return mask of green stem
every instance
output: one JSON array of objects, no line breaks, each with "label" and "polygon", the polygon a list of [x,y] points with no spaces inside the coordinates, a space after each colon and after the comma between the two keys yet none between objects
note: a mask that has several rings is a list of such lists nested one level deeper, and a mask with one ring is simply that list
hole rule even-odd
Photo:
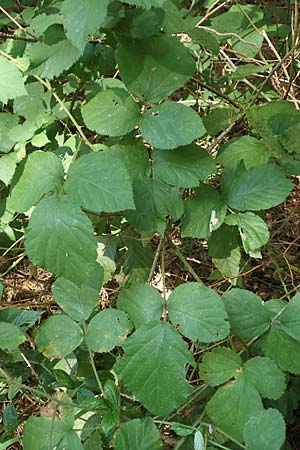
[{"label": "green stem", "polygon": [[203,282],[194,270],[185,257],[179,248],[169,239],[170,240],[168,240],[172,247],[174,251],[174,252],[178,257],[188,271],[193,277],[195,280],[201,284],[203,284]]}]

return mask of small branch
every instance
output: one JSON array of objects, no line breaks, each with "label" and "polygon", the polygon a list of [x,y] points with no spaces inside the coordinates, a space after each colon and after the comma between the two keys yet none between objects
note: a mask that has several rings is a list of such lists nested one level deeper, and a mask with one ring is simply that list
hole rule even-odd
[{"label": "small branch", "polygon": [[17,26],[19,30],[21,30],[26,34],[28,35],[36,41],[39,39],[33,34],[27,30],[13,17],[1,6],[0,7],[0,11],[8,18]]},{"label": "small branch", "polygon": [[162,247],[163,242],[163,238],[164,237],[160,236],[160,240],[156,250],[155,255],[152,266],[147,282],[150,283],[154,275],[155,270],[159,257]]},{"label": "small branch", "polygon": [[193,277],[196,281],[203,285],[204,284],[203,282],[194,270],[180,250],[169,238],[168,241],[171,245],[175,253],[181,261],[187,270]]},{"label": "small branch", "polygon": [[240,110],[241,110],[241,106],[227,95],[223,93],[219,90],[211,86],[206,84],[201,81],[196,77],[192,78],[202,87],[217,95],[217,96],[222,98],[227,102],[234,106],[236,108]]},{"label": "small branch", "polygon": [[0,31],[0,38],[1,40],[1,36],[2,37],[6,39],[10,39],[23,41],[30,42],[36,42],[36,39],[30,37],[28,38],[20,36],[15,35],[13,34]]}]

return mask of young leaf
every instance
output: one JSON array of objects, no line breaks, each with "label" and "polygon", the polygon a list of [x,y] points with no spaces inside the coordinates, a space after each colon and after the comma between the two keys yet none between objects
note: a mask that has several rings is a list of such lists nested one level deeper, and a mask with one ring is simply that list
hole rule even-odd
[{"label": "young leaf", "polygon": [[123,311],[119,311],[115,309],[105,309],[92,318],[88,326],[85,341],[88,347],[94,352],[103,353],[111,351],[114,347],[122,345],[132,328],[132,324]]},{"label": "young leaf", "polygon": [[15,64],[4,57],[0,55],[0,101],[6,104],[8,100],[16,98],[27,94],[21,72],[19,70]]},{"label": "young leaf", "polygon": [[44,268],[52,272],[58,276],[64,277],[80,285],[85,279],[86,275],[86,271],[90,270],[90,266],[96,264],[96,241],[94,236],[92,224],[84,213],[80,210],[79,206],[73,204],[68,197],[55,198],[54,196],[43,200],[36,207],[31,216],[25,235],[25,245],[26,251],[33,264]]},{"label": "young leaf", "polygon": [[160,320],[163,310],[163,301],[161,296],[156,289],[147,284],[137,284],[122,290],[118,298],[117,305],[118,309],[125,311],[129,316],[136,328],[154,320]]},{"label": "young leaf", "polygon": [[133,419],[127,422],[122,424],[118,431],[116,433],[115,450],[162,450],[162,441],[159,433],[151,417],[148,417],[144,419]]},{"label": "young leaf", "polygon": [[179,331],[191,340],[198,340],[206,343],[218,341],[228,336],[229,332],[229,324],[227,321],[227,314],[220,298],[214,291],[198,283],[186,283],[174,289],[168,300],[168,308],[170,320],[175,324],[180,324]]},{"label": "young leaf", "polygon": [[40,42],[26,45],[25,56],[28,57],[31,63],[29,70],[29,74],[36,75],[51,80],[59,75],[64,71],[68,69],[78,60],[82,53],[67,39],[63,39],[57,43],[50,45]]},{"label": "young leaf", "polygon": [[3,425],[5,430],[8,435],[11,436],[16,431],[18,424],[18,416],[17,411],[14,405],[11,403],[6,406],[3,411],[3,417],[2,415]]},{"label": "young leaf", "polygon": [[270,324],[270,314],[260,298],[255,294],[249,291],[235,288],[223,295],[223,299],[226,310],[229,317],[229,320],[232,331],[238,336],[250,339],[261,334],[267,330]]},{"label": "young leaf", "polygon": [[219,192],[212,187],[207,185],[203,185],[198,189],[196,191],[196,196],[187,199],[184,204],[185,215],[182,221],[182,237],[207,238],[213,230],[215,230],[221,226],[225,217],[227,208]]},{"label": "young leaf", "polygon": [[171,426],[171,429],[179,436],[187,436],[193,434],[194,430],[194,427],[193,427],[180,423],[173,422]]},{"label": "young leaf", "polygon": [[[29,155],[21,172],[20,175],[13,184],[10,194],[7,200],[7,209],[10,210],[20,212],[25,212],[38,202],[42,196],[58,187],[60,183],[62,183],[64,174],[62,165],[60,160],[54,153],[40,151],[36,151]],[[18,171],[16,175],[18,176]]]},{"label": "young leaf", "polygon": [[213,262],[222,275],[224,277],[228,277],[232,285],[235,286],[237,282],[237,277],[240,271],[241,253],[239,246],[231,251],[231,253],[229,257],[221,259],[213,258]]},{"label": "young leaf", "polygon": [[283,369],[294,374],[300,374],[300,361],[299,357],[300,347],[300,343],[286,334],[280,327],[273,325],[269,332],[260,339],[262,349],[265,355],[273,360]]},{"label": "young leaf", "polygon": [[134,127],[140,122],[140,112],[138,107],[126,90],[124,89],[115,88],[106,90],[99,93],[88,102],[82,109],[82,115],[85,123],[89,129],[93,130],[102,135],[107,135],[115,137],[125,135],[134,129]]},{"label": "young leaf", "polygon": [[0,322],[0,348],[4,350],[13,351],[18,348],[19,345],[25,341],[25,336],[17,326],[10,323],[4,322]]},{"label": "young leaf", "polygon": [[212,386],[216,386],[220,385],[224,383],[235,376],[242,365],[242,361],[240,357],[232,350],[228,348],[224,347],[216,347],[210,352],[205,353],[199,366],[199,376],[207,383]]},{"label": "young leaf", "polygon": [[245,363],[244,368],[244,374],[247,380],[254,385],[262,397],[275,400],[279,399],[283,394],[286,388],[286,377],[284,373],[280,370],[273,360],[263,357],[253,357]]},{"label": "young leaf", "polygon": [[91,271],[86,274],[86,278],[81,285],[79,285],[65,278],[58,278],[52,287],[52,291],[56,301],[58,304],[73,320],[81,322],[88,319],[98,302],[99,292],[102,284],[103,276],[103,269],[98,265],[91,266]]},{"label": "young leaf", "polygon": [[281,414],[278,410],[269,408],[271,409],[261,411],[250,418],[245,425],[243,435],[248,450],[255,450],[259,449],[264,450],[280,450],[285,440],[285,423]]},{"label": "young leaf", "polygon": [[14,174],[17,166],[17,163],[20,161],[16,152],[13,152],[6,155],[1,156],[0,159],[0,179],[4,184],[9,185]]},{"label": "young leaf", "polygon": [[180,406],[192,391],[185,378],[185,372],[184,365],[188,362],[193,365],[193,359],[187,348],[186,344],[181,338],[177,331],[169,324],[164,322],[154,321],[141,327],[130,336],[122,345],[125,351],[125,356],[115,364],[114,369],[122,382],[129,386],[130,390],[149,411],[156,415],[165,415],[169,413]]},{"label": "young leaf", "polygon": [[292,188],[292,182],[286,178],[283,172],[278,168],[269,164],[265,165],[256,166],[247,171],[242,169],[237,172],[223,176],[222,181],[222,189],[225,200],[229,206],[240,211],[253,210],[260,210],[270,208],[279,204],[285,200]]},{"label": "young leaf", "polygon": [[[175,38],[163,35],[149,39],[127,40],[121,41],[120,45],[117,49],[115,54],[122,80],[133,95],[148,103],[155,103],[168,96],[187,82],[193,76],[195,69],[195,63],[193,58],[188,49]],[[145,3],[149,4],[149,0],[145,0]]]},{"label": "young leaf", "polygon": [[194,450],[205,450],[205,445],[203,436],[201,432],[202,431],[196,430],[194,437]]},{"label": "young leaf", "polygon": [[257,215],[251,212],[247,212],[243,214],[232,214],[226,217],[225,222],[229,225],[236,225],[238,226],[241,238],[245,252],[250,254],[256,252],[264,245],[268,242],[269,238],[269,231],[267,226],[263,219],[262,219]]},{"label": "young leaf", "polygon": [[68,174],[68,178],[65,184],[65,191],[71,195],[74,201],[83,207],[94,211],[113,212],[119,211],[125,209],[134,209],[132,188],[129,176],[125,166],[119,158],[112,152],[99,152],[82,155],[70,168]]},{"label": "young leaf", "polygon": [[107,12],[108,0],[101,0],[101,3],[97,0],[88,0],[84,2],[79,2],[75,0],[64,0],[61,9],[61,11],[64,17],[63,22],[67,37],[70,39],[74,46],[83,51],[88,36],[96,31],[105,21]]},{"label": "young leaf", "polygon": [[140,123],[141,132],[144,138],[150,145],[159,149],[172,149],[191,144],[195,139],[204,135],[206,131],[203,125],[200,117],[195,110],[179,103],[169,101],[153,108],[146,112]]},{"label": "young leaf", "polygon": [[24,450],[47,450],[56,448],[61,449],[83,450],[83,447],[77,434],[77,433],[70,428],[62,421],[55,419],[55,417],[37,417],[31,416],[27,421],[24,428],[23,447]]},{"label": "young leaf", "polygon": [[240,441],[243,441],[243,430],[246,422],[253,416],[263,410],[263,405],[260,397],[257,391],[252,384],[248,383],[242,376],[234,382],[218,389],[207,405],[207,414],[212,419],[213,423],[230,436]]},{"label": "young leaf", "polygon": [[68,355],[79,346],[83,339],[83,334],[81,328],[71,319],[65,315],[61,314],[59,315],[54,315],[45,320],[40,327],[36,330],[35,337],[35,341],[39,351],[49,358],[62,358]]},{"label": "young leaf", "polygon": [[193,145],[179,148],[170,152],[163,150],[156,150],[151,154],[154,162],[153,168],[155,176],[156,177],[173,186],[189,188],[194,187],[199,185],[199,179],[204,180],[208,178],[211,174],[216,172],[216,167],[213,158],[199,146]]}]

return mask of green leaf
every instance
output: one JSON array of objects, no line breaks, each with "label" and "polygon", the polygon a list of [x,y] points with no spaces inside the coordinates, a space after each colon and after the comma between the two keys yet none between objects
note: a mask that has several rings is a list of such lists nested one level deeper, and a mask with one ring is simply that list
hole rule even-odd
[{"label": "green leaf", "polygon": [[41,317],[44,313],[46,311],[36,311],[29,310],[21,312],[17,317],[15,317],[12,323],[17,326],[24,332],[26,331],[34,325]]},{"label": "green leaf", "polygon": [[128,173],[124,164],[113,152],[98,152],[84,155],[74,162],[69,170],[67,180],[65,184],[65,191],[72,196],[73,200],[81,206],[93,211],[114,212],[126,209],[134,209],[133,196],[131,182]]},{"label": "green leaf", "polygon": [[283,369],[293,374],[300,374],[300,361],[299,357],[300,347],[300,343],[286,334],[280,327],[273,325],[270,331],[266,334],[260,339],[262,349],[265,355],[273,360]]},{"label": "green leaf", "polygon": [[280,450],[285,440],[285,423],[281,414],[277,409],[270,409],[262,411],[252,417],[246,422],[243,434],[246,445],[248,450]]},{"label": "green leaf", "polygon": [[121,0],[123,4],[124,3],[125,3],[138,6],[146,9],[150,9],[152,7],[162,7],[166,0]]},{"label": "green leaf", "polygon": [[194,433],[194,427],[193,427],[180,423],[173,422],[171,426],[171,429],[179,436],[186,436],[190,435]]},{"label": "green leaf", "polygon": [[18,415],[15,407],[13,404],[9,404],[4,408],[3,413],[3,423],[5,431],[7,432],[9,436],[14,435],[12,434],[16,431],[18,424]]},{"label": "green leaf", "polygon": [[226,206],[219,192],[212,187],[207,185],[203,185],[198,189],[196,191],[196,196],[187,199],[184,204],[184,209],[185,213],[182,222],[182,237],[207,238],[213,230],[215,230],[221,226],[224,220],[226,213]]},{"label": "green leaf", "polygon": [[229,206],[240,211],[253,210],[260,210],[270,208],[283,202],[291,191],[292,187],[292,182],[286,178],[279,168],[271,165],[261,165],[254,167],[247,171],[242,169],[235,173],[222,178],[222,189],[225,200]]},{"label": "green leaf", "polygon": [[53,417],[37,417],[31,416],[27,421],[24,428],[23,447],[24,450],[47,450],[51,449],[62,450],[66,449],[79,450],[83,450],[83,447],[77,434],[77,433],[65,425],[64,422],[58,420]]},{"label": "green leaf", "polygon": [[126,134],[133,130],[140,120],[140,112],[138,107],[126,90],[124,89],[115,88],[106,90],[99,93],[88,102],[82,109],[82,115],[85,123],[89,129],[93,130],[102,135],[107,135],[115,137],[121,136]]},{"label": "green leaf", "polygon": [[33,43],[26,46],[25,56],[28,57],[31,63],[29,70],[29,74],[36,75],[51,80],[56,77],[69,68],[78,60],[81,55],[80,50],[74,46],[68,39],[64,39],[52,45],[48,45],[42,42]]},{"label": "green leaf", "polygon": [[170,320],[175,324],[180,324],[179,331],[193,341],[198,340],[206,343],[218,341],[228,336],[229,332],[229,325],[226,312],[220,297],[212,290],[198,283],[186,283],[179,286],[173,291],[168,300],[168,309]]},{"label": "green leaf", "polygon": [[263,142],[253,137],[249,136],[242,136],[231,140],[220,148],[217,158],[217,161],[221,164],[226,167],[231,165],[233,160],[237,161],[241,160],[245,163],[245,168],[248,170],[255,166],[262,165],[268,163],[271,157],[270,150],[265,146]]},{"label": "green leaf", "polygon": [[13,152],[6,155],[1,156],[0,159],[0,179],[4,184],[9,185],[14,174],[19,160],[17,153]]},{"label": "green leaf", "polygon": [[242,377],[231,384],[219,388],[208,403],[207,406],[207,413],[215,425],[218,427],[230,436],[240,441],[243,441],[243,430],[246,423],[252,416],[257,414],[263,410],[263,405],[260,397],[256,389]]},{"label": "green leaf", "polygon": [[74,321],[64,314],[54,315],[45,320],[40,327],[36,330],[35,339],[36,344],[39,351],[49,358],[63,358],[68,355],[79,346],[83,339],[83,333],[81,329]]},{"label": "green leaf", "polygon": [[153,321],[141,327],[131,335],[123,345],[125,352],[125,356],[115,364],[114,369],[122,382],[126,384],[141,403],[152,413],[156,415],[166,415],[181,405],[192,391],[192,389],[185,379],[185,370],[184,366],[188,362],[193,365],[193,359],[185,343],[175,329],[168,323]]},{"label": "green leaf", "polygon": [[283,394],[286,388],[286,377],[284,373],[280,370],[273,360],[265,357],[254,357],[247,361],[244,366],[244,374],[247,380],[257,389],[261,396],[270,399],[276,400],[280,398]]},{"label": "green leaf", "polygon": [[17,349],[19,345],[23,343],[25,340],[25,336],[17,326],[10,323],[4,322],[0,322],[0,348],[4,350],[13,351]]},{"label": "green leaf", "polygon": [[232,214],[226,217],[225,222],[229,225],[236,225],[238,226],[241,238],[245,252],[249,254],[257,252],[260,248],[268,242],[270,236],[267,224],[259,216],[251,212],[247,212],[243,214]]},{"label": "green leaf", "polygon": [[115,450],[162,450],[162,441],[159,433],[151,417],[148,417],[144,419],[134,419],[122,424],[118,431],[116,433]]},{"label": "green leaf", "polygon": [[[193,58],[188,49],[175,38],[162,35],[150,39],[126,40],[121,42],[115,54],[122,80],[132,94],[147,103],[155,103],[168,96],[187,82],[193,75],[195,71],[195,63]],[[145,0],[145,3],[149,4],[149,0]]]},{"label": "green leaf", "polygon": [[217,134],[221,131],[225,130],[229,125],[235,121],[238,115],[238,111],[234,108],[230,108],[226,107],[227,108],[218,108],[214,109],[203,117],[203,122],[208,134],[212,135],[212,136]]},{"label": "green leaf", "polygon": [[56,189],[63,180],[64,173],[60,159],[54,153],[39,151],[35,151],[28,156],[23,169],[18,178],[13,185],[9,196],[7,200],[7,209],[12,211],[25,212],[39,201],[43,195]]},{"label": "green leaf", "polygon": [[195,43],[200,45],[205,48],[206,48],[214,55],[218,55],[219,51],[219,44],[216,37],[215,37],[213,33],[206,29],[200,27],[198,28],[192,28],[194,29],[188,31],[188,35],[192,40]]},{"label": "green leaf", "polygon": [[239,240],[238,229],[234,226],[230,226],[226,224],[222,224],[221,227],[214,231],[208,240],[209,255],[214,258],[221,259],[230,257],[232,251],[238,247],[240,243]]},{"label": "green leaf", "polygon": [[3,285],[1,281],[0,283],[0,300],[1,300],[3,293]]},{"label": "green leaf", "polygon": [[82,51],[84,49],[88,35],[93,34],[105,21],[107,12],[108,0],[101,0],[101,3],[97,0],[88,0],[79,4],[76,0],[64,0],[61,9],[61,11],[64,17],[63,22],[67,37],[70,39],[74,46],[78,48]]},{"label": "green leaf", "polygon": [[163,150],[155,150],[152,154],[152,158],[154,162],[154,175],[158,178],[173,186],[189,188],[194,187],[199,185],[199,179],[206,180],[211,174],[216,173],[216,167],[213,158],[205,151],[197,145],[191,145],[179,148],[170,152]]},{"label": "green leaf", "polygon": [[206,131],[199,116],[195,110],[179,103],[168,101],[147,111],[141,121],[140,126],[141,132],[145,140],[152,146],[161,149],[172,149],[190,144],[194,140],[204,135]]},{"label": "green leaf", "polygon": [[86,278],[80,286],[70,280],[63,278],[57,279],[52,288],[53,294],[57,303],[64,311],[67,314],[74,320],[81,322],[89,318],[90,315],[97,305],[98,301],[99,293],[102,284],[103,276],[103,269],[99,266],[92,266],[91,271],[86,274]]},{"label": "green leaf", "polygon": [[118,298],[117,308],[126,312],[134,324],[136,328],[154,320],[160,320],[163,310],[163,301],[161,296],[156,289],[147,284],[137,284],[122,290]]},{"label": "green leaf", "polygon": [[0,101],[6,104],[10,99],[14,99],[23,95],[27,94],[21,72],[19,70],[16,64],[8,60],[4,57],[0,55]]},{"label": "green leaf", "polygon": [[255,75],[259,73],[264,73],[271,66],[267,64],[265,65],[258,65],[251,63],[247,63],[249,64],[241,64],[237,66],[235,70],[230,76],[231,79],[236,80],[242,80],[250,76]]},{"label": "green leaf", "polygon": [[102,353],[111,351],[114,347],[122,345],[132,328],[132,325],[126,314],[122,311],[119,311],[115,309],[105,309],[92,318],[88,326],[85,342],[90,349],[95,352]]},{"label": "green leaf", "polygon": [[212,386],[216,386],[220,385],[224,383],[235,376],[240,369],[242,365],[242,361],[240,357],[232,350],[228,348],[224,347],[215,347],[212,351],[205,353],[199,366],[199,376],[207,383]]},{"label": "green leaf", "polygon": [[87,270],[90,270],[90,266],[96,265],[96,242],[92,225],[87,216],[82,212],[78,206],[73,204],[68,197],[55,198],[55,196],[42,200],[34,210],[31,216],[25,235],[25,245],[26,251],[33,264],[44,268],[52,272],[58,276],[64,277],[80,285],[85,279]]},{"label": "green leaf", "polygon": [[[156,232],[163,233],[165,229],[166,217],[170,216],[173,221],[177,220],[183,215],[183,201],[180,193],[178,189],[163,182],[158,179],[154,179],[146,177],[138,180],[134,183],[134,200],[136,207],[135,211],[126,211],[125,215],[130,224],[138,231],[150,234]],[[146,198],[148,202],[144,202]]]},{"label": "green leaf", "polygon": [[279,317],[279,320],[281,324],[281,329],[290,337],[300,342],[300,294],[296,294],[288,304],[282,313]]},{"label": "green leaf", "polygon": [[231,328],[234,334],[241,337],[250,339],[261,334],[267,330],[270,324],[270,314],[260,298],[255,294],[247,290],[235,288],[223,295],[223,300],[228,315]]},{"label": "green leaf", "polygon": [[239,246],[231,251],[230,257],[218,259],[214,257],[213,262],[222,275],[224,277],[228,278],[232,285],[236,285],[237,281],[236,277],[239,275],[240,270],[241,254]]}]

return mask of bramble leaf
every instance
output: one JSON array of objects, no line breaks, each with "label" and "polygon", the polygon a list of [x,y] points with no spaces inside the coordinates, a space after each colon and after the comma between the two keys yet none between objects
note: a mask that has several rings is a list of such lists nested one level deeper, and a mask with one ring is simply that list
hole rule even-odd
[{"label": "bramble leaf", "polygon": [[123,289],[119,295],[117,305],[118,309],[125,311],[133,322],[136,328],[154,320],[160,320],[163,310],[163,301],[161,296],[156,289],[147,284],[136,284],[126,289]]},{"label": "bramble leaf", "polygon": [[8,100],[17,98],[23,95],[27,95],[26,89],[24,85],[24,81],[22,75],[17,66],[17,65],[0,55],[0,101],[6,104]]},{"label": "bramble leaf", "polygon": [[150,145],[159,149],[172,149],[191,144],[195,139],[204,135],[206,131],[199,116],[195,110],[179,103],[169,101],[153,108],[146,112],[140,123],[141,132],[144,138]]},{"label": "bramble leaf", "polygon": [[185,373],[184,366],[187,362],[193,365],[193,359],[187,348],[185,343],[177,332],[170,324],[157,321],[153,321],[141,327],[130,336],[122,345],[125,351],[125,356],[115,364],[114,369],[122,382],[126,384],[141,403],[151,412],[156,415],[164,415],[169,413],[180,406],[192,391],[185,378]]},{"label": "bramble leaf", "polygon": [[214,291],[198,283],[186,283],[179,286],[173,291],[168,300],[168,309],[170,320],[175,324],[179,324],[179,328],[180,332],[190,339],[195,341],[197,339],[202,342],[206,343],[218,341],[226,337],[229,333],[229,324],[227,321],[227,314],[220,298]]},{"label": "bramble leaf", "polygon": [[21,330],[15,325],[10,323],[0,321],[0,348],[5,350],[12,351],[16,349],[21,344],[25,341],[25,337]]},{"label": "bramble leaf", "polygon": [[[168,96],[187,82],[192,77],[195,70],[195,63],[188,49],[175,38],[162,35],[150,39],[126,40],[122,41],[116,51],[116,57],[122,80],[132,94],[141,100],[148,103],[155,103]],[[144,4],[149,5],[149,0],[144,0]]]},{"label": "bramble leaf", "polygon": [[162,450],[162,441],[159,433],[151,417],[148,417],[144,419],[134,419],[122,424],[118,431],[116,433],[115,450]]},{"label": "bramble leaf", "polygon": [[132,188],[128,173],[124,164],[113,152],[98,152],[87,154],[82,156],[71,165],[65,185],[65,189],[66,193],[70,194],[73,200],[81,206],[90,210],[100,212],[113,212],[120,211],[124,209],[134,209]]},{"label": "bramble leaf", "polygon": [[244,439],[248,450],[257,450],[258,448],[262,450],[280,450],[285,440],[285,423],[281,413],[277,409],[270,409],[262,411],[254,415],[246,422],[243,433]]},{"label": "bramble leaf", "polygon": [[212,351],[205,353],[199,366],[199,376],[207,383],[212,386],[216,386],[220,385],[224,383],[235,376],[237,372],[242,366],[242,361],[240,357],[232,350],[228,348],[224,347],[215,347]]}]

